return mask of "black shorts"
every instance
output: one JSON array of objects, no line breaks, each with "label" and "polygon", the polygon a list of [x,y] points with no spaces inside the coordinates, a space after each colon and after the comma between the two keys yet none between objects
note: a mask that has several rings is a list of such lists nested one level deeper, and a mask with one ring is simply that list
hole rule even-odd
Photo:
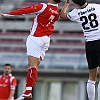
[{"label": "black shorts", "polygon": [[100,40],[94,40],[96,41],[92,41],[86,42],[85,48],[86,50],[86,56],[88,64],[88,68],[91,69],[93,69],[99,66],[100,66]]}]

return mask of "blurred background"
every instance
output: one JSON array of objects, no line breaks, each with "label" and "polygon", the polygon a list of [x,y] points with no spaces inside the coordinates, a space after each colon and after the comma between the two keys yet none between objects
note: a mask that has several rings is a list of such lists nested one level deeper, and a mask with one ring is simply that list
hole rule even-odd
[{"label": "blurred background", "polygon": [[[88,77],[88,70],[84,47],[85,47],[85,40],[82,31],[77,23],[60,19],[55,23],[55,29],[52,35],[51,36],[51,44],[49,50],[48,50],[44,60],[42,62],[39,67],[39,76],[34,88],[33,89],[33,99],[31,100],[88,100],[87,97],[86,88],[86,84]],[[17,78],[18,84],[16,91],[15,98],[19,96],[23,93],[25,86],[25,77],[27,73],[27,59],[25,41],[30,32],[29,31],[31,27],[33,18],[34,18],[34,15],[24,15],[26,16],[12,17],[0,17],[0,74],[2,74],[3,70],[3,64],[8,63],[12,64],[13,68],[13,75]],[[0,0],[0,12],[5,13],[9,11],[24,7],[26,7],[33,4],[42,2],[46,2],[46,0]],[[68,11],[70,11],[74,8],[77,7],[73,4],[69,7]],[[63,7],[64,3],[60,3],[59,6],[60,11],[62,7]],[[94,3],[94,0],[86,0],[89,2]],[[95,0],[95,4],[100,2],[99,0]],[[97,100],[97,95],[96,93],[96,99],[94,100]]]}]

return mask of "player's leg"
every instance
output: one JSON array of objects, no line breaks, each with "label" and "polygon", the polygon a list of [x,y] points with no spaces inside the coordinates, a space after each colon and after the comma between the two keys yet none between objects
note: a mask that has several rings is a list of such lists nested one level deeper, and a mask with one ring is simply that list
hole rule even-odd
[{"label": "player's leg", "polygon": [[[97,53],[98,58],[99,68],[100,70],[100,41],[99,39],[97,46],[98,50],[98,55]],[[97,90],[98,92],[98,100],[100,100],[100,72],[99,75],[99,81]]]},{"label": "player's leg", "polygon": [[26,83],[25,92],[18,98],[15,100],[30,100],[32,97],[32,89],[34,86],[34,85],[36,82],[38,75],[38,71],[37,67],[39,67],[36,65],[40,65],[37,63],[39,62],[39,58],[37,58],[33,56],[28,56],[28,70],[26,78]]},{"label": "player's leg", "polygon": [[28,72],[26,78],[26,88],[24,89],[26,89],[24,93],[24,94],[28,94],[32,93],[32,89],[34,86],[38,77],[38,69],[40,62],[41,60],[42,62],[42,58],[40,58],[42,57],[38,58],[32,56],[28,56],[28,63],[29,61],[28,66]]},{"label": "player's leg", "polygon": [[94,100],[95,96],[95,84],[98,72],[98,59],[96,55],[96,52],[94,46],[95,48],[95,41],[93,42],[87,42],[86,45],[86,56],[88,64],[89,74],[89,78],[87,82],[87,89],[88,99],[90,100]]},{"label": "player's leg", "polygon": [[94,69],[89,70],[89,78],[87,82],[87,89],[88,99],[90,100],[94,100],[95,98],[95,84],[98,71],[98,68],[94,68]]},{"label": "player's leg", "polygon": [[[100,80],[99,78],[98,89],[97,87],[98,95],[98,100],[100,100]],[[99,77],[100,79],[100,74]]]},{"label": "player's leg", "polygon": [[30,94],[32,92],[32,88],[34,85],[37,79],[38,75],[38,67],[40,63],[40,60],[41,62],[43,58],[44,60],[45,53],[48,49],[50,40],[47,36],[42,37],[44,38],[41,37],[43,42],[44,39],[44,44],[40,46],[42,47],[40,48],[37,47],[40,52],[36,53],[40,55],[36,57],[30,56],[28,56],[28,60],[29,64],[28,62],[29,69],[28,67],[28,73],[26,79],[26,89],[24,93],[25,94]]},{"label": "player's leg", "polygon": [[31,93],[32,93],[32,88],[36,82],[38,75],[38,71],[37,67],[39,67],[37,65],[39,61],[39,58],[34,57],[32,56],[28,56],[28,72],[26,78],[26,86],[24,94],[28,94],[27,95]]},{"label": "player's leg", "polygon": [[[41,60],[39,60],[36,66],[37,69],[37,71],[40,64]],[[41,58],[41,57],[40,56],[40,58]]]},{"label": "player's leg", "polygon": [[16,100],[20,100],[20,98],[25,98],[23,99],[27,98],[31,98],[32,96],[31,91],[32,93],[32,88],[34,85],[37,79],[38,75],[38,70],[37,69],[39,64],[41,52],[41,48],[43,44],[44,44],[42,39],[39,37],[29,36],[27,39],[27,44],[26,42],[27,48],[28,62],[28,72],[26,78],[26,85],[25,92],[22,94],[23,95]]},{"label": "player's leg", "polygon": [[[99,78],[98,89],[97,87],[98,95],[98,100],[100,100],[100,80]],[[99,77],[100,77],[100,76],[99,75]]]}]

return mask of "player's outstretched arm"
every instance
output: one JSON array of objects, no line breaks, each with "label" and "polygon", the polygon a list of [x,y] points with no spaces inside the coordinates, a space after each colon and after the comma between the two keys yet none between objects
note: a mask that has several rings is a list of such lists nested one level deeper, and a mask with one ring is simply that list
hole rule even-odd
[{"label": "player's outstretched arm", "polygon": [[60,13],[60,18],[62,18],[68,20],[67,14],[67,10],[69,6],[70,2],[67,3],[66,2]]},{"label": "player's outstretched arm", "polygon": [[8,12],[4,14],[2,13],[0,13],[0,16],[8,17],[15,16],[24,15],[29,14],[40,11],[42,9],[43,5],[42,3],[38,4],[37,4],[23,8],[19,8],[19,9]]},{"label": "player's outstretched arm", "polygon": [[13,16],[15,15],[6,14],[0,13],[0,16],[7,17]]}]

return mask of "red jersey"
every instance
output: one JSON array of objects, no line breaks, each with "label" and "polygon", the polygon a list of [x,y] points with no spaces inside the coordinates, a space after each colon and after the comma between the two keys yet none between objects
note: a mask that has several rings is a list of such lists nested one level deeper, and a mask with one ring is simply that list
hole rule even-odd
[{"label": "red jersey", "polygon": [[40,36],[51,35],[54,29],[54,25],[55,21],[57,21],[59,17],[59,13],[58,4],[54,4],[50,3],[46,4],[45,3],[41,3],[39,4],[33,5],[26,8],[23,8],[9,12],[6,14],[3,15],[5,16],[9,16],[20,15],[32,13],[36,12],[36,17],[34,18],[32,27],[31,32],[30,34],[36,36]]},{"label": "red jersey", "polygon": [[[10,74],[8,77],[6,77],[3,75],[0,76],[0,100],[6,99],[7,100],[9,98],[10,92],[11,90],[15,90],[15,88],[17,84],[16,78]],[[13,96],[12,98],[14,98]]]}]

